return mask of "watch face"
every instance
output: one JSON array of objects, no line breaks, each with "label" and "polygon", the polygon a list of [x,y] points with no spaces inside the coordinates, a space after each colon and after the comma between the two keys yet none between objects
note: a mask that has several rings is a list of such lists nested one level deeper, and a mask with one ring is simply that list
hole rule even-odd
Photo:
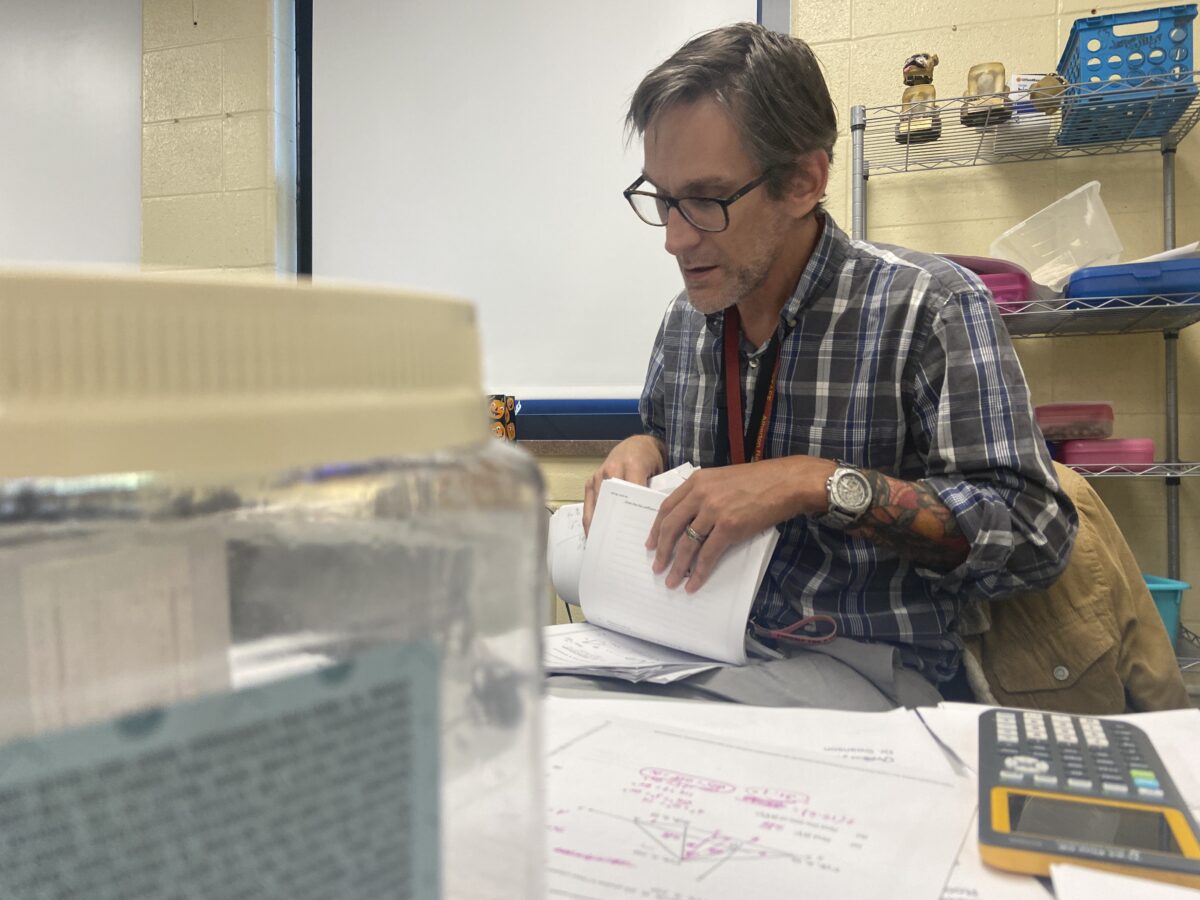
[{"label": "watch face", "polygon": [[843,509],[855,512],[865,511],[870,501],[870,492],[868,480],[856,470],[842,471],[834,483],[834,494],[837,505]]}]

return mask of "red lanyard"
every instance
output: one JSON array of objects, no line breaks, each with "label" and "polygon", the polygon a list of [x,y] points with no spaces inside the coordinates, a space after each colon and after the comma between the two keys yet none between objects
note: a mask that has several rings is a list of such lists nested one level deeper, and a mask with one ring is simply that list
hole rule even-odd
[{"label": "red lanyard", "polygon": [[[727,415],[727,431],[731,464],[742,464],[746,462],[743,433],[744,423],[742,408],[742,397],[740,373],[739,348],[740,317],[736,306],[731,306],[725,312],[723,337]],[[765,441],[772,410],[781,353],[777,351],[774,362],[762,415],[758,428],[752,462],[762,461],[764,455]]]}]

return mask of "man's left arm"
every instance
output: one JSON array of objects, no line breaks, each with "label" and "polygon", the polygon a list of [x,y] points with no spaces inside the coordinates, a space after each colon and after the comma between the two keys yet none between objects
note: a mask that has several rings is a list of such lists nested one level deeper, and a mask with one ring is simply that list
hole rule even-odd
[{"label": "man's left arm", "polygon": [[851,533],[893,550],[898,554],[932,570],[948,572],[962,564],[968,557],[970,544],[962,533],[953,514],[932,488],[921,482],[902,481],[877,471],[864,470],[863,474],[871,484],[873,502],[861,520],[851,529]]},{"label": "man's left arm", "polygon": [[925,464],[919,485],[946,508],[969,549],[965,559],[951,569],[935,565],[917,568],[941,592],[984,600],[1049,586],[1059,576],[1069,557],[1077,524],[1075,508],[1057,481],[1044,439],[1036,424],[1028,388],[1008,332],[987,292],[967,290],[951,296],[940,308],[923,346],[915,356],[910,432],[919,436],[917,450]]}]

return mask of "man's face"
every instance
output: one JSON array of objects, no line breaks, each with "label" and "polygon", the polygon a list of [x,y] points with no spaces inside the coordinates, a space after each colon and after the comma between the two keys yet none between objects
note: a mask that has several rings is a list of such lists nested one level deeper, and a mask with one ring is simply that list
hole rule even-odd
[{"label": "man's face", "polygon": [[[772,200],[763,184],[729,207],[729,228],[719,233],[703,232],[687,222],[677,210],[671,210],[666,227],[665,249],[677,259],[690,303],[699,311],[708,315],[754,297],[777,264],[789,225],[780,201]],[[727,197],[762,174],[744,148],[728,113],[711,98],[672,107],[660,113],[646,131],[644,145],[644,174],[655,191],[677,197]]]}]

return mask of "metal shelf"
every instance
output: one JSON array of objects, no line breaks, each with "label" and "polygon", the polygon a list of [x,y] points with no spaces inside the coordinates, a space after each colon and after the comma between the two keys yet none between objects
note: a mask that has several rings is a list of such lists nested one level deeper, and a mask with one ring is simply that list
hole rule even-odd
[{"label": "metal shelf", "polygon": [[[1200,72],[1190,72],[1122,79],[1105,73],[1106,80],[1067,86],[1060,109],[1050,114],[1016,113],[1016,91],[1005,94],[1014,115],[1006,122],[991,121],[977,126],[963,125],[960,116],[969,98],[959,97],[934,101],[916,113],[902,105],[851,108],[851,231],[854,239],[867,240],[867,187],[871,176],[960,168],[1027,161],[1151,151],[1162,153],[1163,249],[1175,247],[1175,148],[1200,119]],[[1164,339],[1166,431],[1163,452],[1169,459],[1178,459],[1178,332],[1200,319],[1200,294],[1185,296],[1118,297],[1089,301],[1087,306],[1072,308],[1079,302],[1067,299],[1035,300],[1001,316],[1011,336],[1036,337],[1160,332]],[[1085,473],[1089,476],[1157,477],[1165,483],[1167,576],[1180,578],[1179,476],[1200,475],[1200,463],[1158,463],[1133,470],[1119,465]],[[924,143],[898,143],[897,135],[929,125],[935,112],[938,118],[938,139]],[[925,122],[914,121],[914,116],[929,116]]]},{"label": "metal shelf", "polygon": [[1124,477],[1155,478],[1200,476],[1200,462],[1157,462],[1148,464],[1140,464],[1135,466],[1091,464],[1068,466],[1078,473],[1089,478],[1100,477]]},{"label": "metal shelf", "polygon": [[1200,320],[1200,293],[1181,295],[1150,295],[1081,300],[1061,298],[1028,302],[1023,308],[1001,313],[1001,317],[1011,337],[1051,337],[1154,332],[1175,332]]},{"label": "metal shelf", "polygon": [[[1070,85],[1061,97],[1061,108],[1049,116],[1038,113],[1015,114],[1006,122],[981,126],[964,126],[959,119],[966,101],[977,98],[957,97],[929,102],[923,112],[913,114],[902,104],[866,108],[863,141],[864,175],[873,176],[919,171],[1072,157],[1161,150],[1163,146],[1175,146],[1200,119],[1200,94],[1197,90],[1197,72]],[[897,128],[931,123],[935,116],[940,126],[940,137],[926,143],[897,143]],[[1012,103],[1018,93],[996,94]]]}]

